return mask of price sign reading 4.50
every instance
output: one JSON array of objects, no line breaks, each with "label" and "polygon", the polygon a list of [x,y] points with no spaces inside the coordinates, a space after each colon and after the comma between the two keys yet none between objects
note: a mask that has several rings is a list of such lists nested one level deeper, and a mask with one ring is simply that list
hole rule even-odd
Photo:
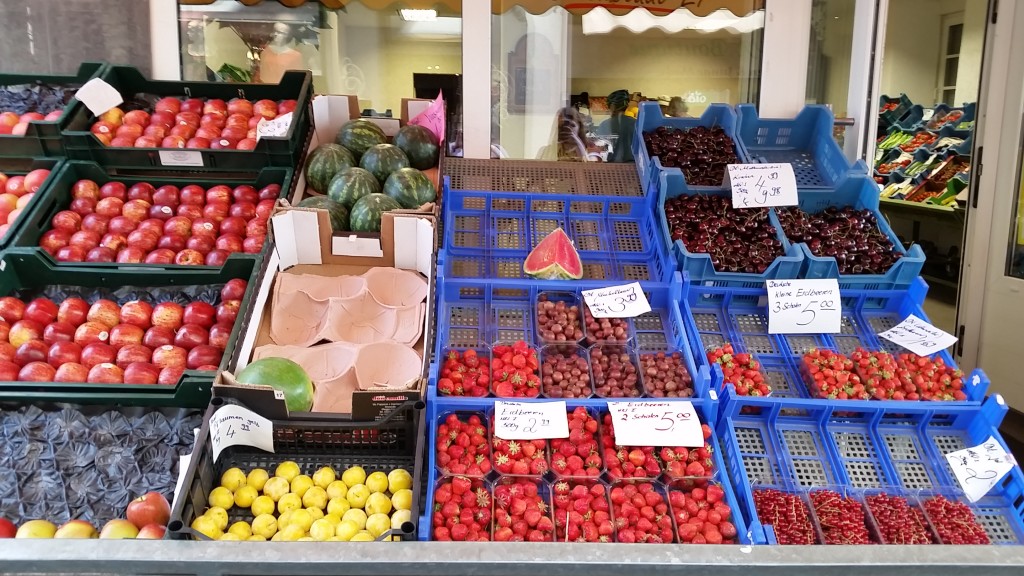
[{"label": "price sign reading 4.50", "polygon": [[237,445],[246,445],[255,447],[268,452],[274,453],[273,422],[239,405],[228,404],[218,409],[210,419],[210,438],[215,462],[224,448]]},{"label": "price sign reading 4.50", "polygon": [[969,448],[945,454],[948,463],[969,500],[975,502],[983,497],[1017,464],[1012,455],[1007,454],[1003,448],[995,438],[990,436],[983,444]]},{"label": "price sign reading 4.50", "polygon": [[496,401],[494,413],[495,436],[505,440],[525,440],[567,438],[569,435],[566,405],[565,401],[539,402],[516,402]]},{"label": "price sign reading 4.50", "polygon": [[769,334],[837,333],[841,330],[842,307],[839,287],[837,279],[818,279],[814,280],[766,280],[768,303]]},{"label": "price sign reading 4.50", "polygon": [[775,206],[792,206],[798,204],[797,186],[792,165],[787,163],[778,164],[731,164],[727,166],[732,192],[732,204],[734,208],[761,208]]},{"label": "price sign reading 4.50", "polygon": [[694,406],[688,401],[673,401],[669,402],[607,402],[612,419],[616,443],[620,445],[641,446],[671,446],[700,447],[704,446],[704,439],[700,420]]}]

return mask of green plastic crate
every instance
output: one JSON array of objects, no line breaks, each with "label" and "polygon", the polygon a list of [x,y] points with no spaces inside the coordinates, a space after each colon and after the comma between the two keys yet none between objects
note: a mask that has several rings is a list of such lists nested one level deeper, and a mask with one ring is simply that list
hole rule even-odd
[{"label": "green plastic crate", "polygon": [[[23,291],[22,300],[30,300],[28,292],[55,286],[83,287],[83,295],[90,288],[165,288],[220,285],[231,279],[240,278],[249,283],[220,365],[219,370],[229,370],[236,364],[240,341],[251,318],[261,275],[266,271],[265,261],[262,257],[230,260],[221,270],[203,269],[174,271],[137,267],[129,268],[109,263],[105,268],[57,267],[43,259],[39,253],[11,250],[0,257],[0,297]],[[209,399],[212,382],[216,374],[208,371],[187,370],[176,385],[150,385],[71,383],[0,382],[0,399],[9,393],[31,393],[40,398],[90,397],[123,398],[139,398],[152,395],[157,402],[161,398],[182,396],[204,405],[202,398]]]},{"label": "green plastic crate", "polygon": [[19,217],[0,238],[0,249],[8,247],[17,235],[17,230],[23,227],[33,209],[38,206],[45,196],[45,192],[49,186],[55,179],[64,161],[58,158],[28,158],[6,157],[0,156],[0,172],[8,176],[24,175],[36,169],[47,169],[51,170],[50,176],[29,202]]},{"label": "green plastic crate", "polygon": [[[79,101],[72,99],[64,108],[62,116],[57,121],[39,121],[29,123],[25,136],[0,135],[0,157],[63,157],[65,153],[62,137],[62,129],[67,126],[71,115],[71,111]],[[40,82],[55,85],[68,85],[81,86],[89,80],[102,74],[109,66],[104,62],[87,62],[81,64],[77,73],[73,75],[2,74],[0,74],[0,86],[8,86]]]},{"label": "green plastic crate", "polygon": [[[278,84],[160,81],[147,79],[138,69],[130,66],[109,66],[100,77],[118,90],[126,101],[143,94],[165,97],[219,99],[228,100],[241,97],[254,101],[262,99],[279,100],[294,99],[297,103],[289,130],[285,136],[261,138],[255,149],[250,151],[204,149],[195,151],[201,153],[204,169],[256,171],[266,166],[294,166],[301,160],[311,132],[312,73],[308,71],[287,71]],[[160,158],[160,151],[181,151],[181,149],[155,148],[115,148],[104,145],[89,131],[96,118],[84,104],[76,101],[63,136],[68,158],[78,160],[93,160],[109,168],[140,168],[165,167]]]},{"label": "green plastic crate", "polygon": [[[50,222],[57,212],[68,209],[71,202],[71,188],[80,179],[93,180],[101,186],[110,181],[123,182],[129,187],[136,183],[147,182],[156,187],[169,184],[181,187],[188,184],[195,184],[207,188],[220,184],[235,186],[245,184],[251,185],[259,189],[274,182],[281,185],[281,197],[288,197],[295,182],[292,168],[265,168],[254,173],[224,175],[219,173],[188,173],[176,172],[169,176],[167,171],[135,171],[131,176],[111,175],[95,162],[67,161],[56,174],[52,176],[31,203],[32,209],[24,214],[19,220],[8,247],[37,252],[53,265],[82,267],[86,269],[109,267],[110,263],[60,263],[38,245],[41,237],[51,227]],[[217,269],[213,267],[203,266],[137,264],[119,264],[123,268],[160,268],[166,270]],[[227,258],[229,263],[234,260],[252,260],[257,255],[236,253]],[[266,255],[270,245],[268,240],[260,255]]]}]

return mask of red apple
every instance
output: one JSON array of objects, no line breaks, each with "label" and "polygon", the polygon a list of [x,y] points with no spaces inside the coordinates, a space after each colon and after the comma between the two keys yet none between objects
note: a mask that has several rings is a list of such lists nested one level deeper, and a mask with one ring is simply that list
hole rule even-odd
[{"label": "red apple", "polygon": [[176,216],[165,221],[163,228],[163,234],[175,235],[183,237],[187,237],[191,234],[192,224],[193,224],[192,220],[182,216]]},{"label": "red apple", "polygon": [[175,214],[174,208],[166,205],[154,205],[150,207],[148,215],[150,220],[158,220],[163,222],[172,218]]},{"label": "red apple", "polygon": [[192,324],[198,325],[204,329],[209,328],[214,325],[216,316],[216,311],[215,307],[208,303],[200,301],[190,302],[185,308],[183,316],[183,321],[185,325]]},{"label": "red apple", "polygon": [[217,322],[220,323],[234,324],[238,315],[240,309],[241,301],[239,300],[229,299],[231,300],[224,300],[217,308]]},{"label": "red apple", "polygon": [[204,206],[203,213],[205,219],[212,220],[213,222],[218,223],[228,216],[230,208],[228,204],[220,202],[212,202]]},{"label": "red apple", "polygon": [[8,338],[11,344],[17,347],[31,340],[43,340],[44,325],[32,320],[26,318],[15,322],[11,327]]},{"label": "red apple", "polygon": [[7,342],[8,340],[10,328],[10,324],[3,320],[0,320],[0,342]]},{"label": "red apple", "polygon": [[248,201],[236,201],[236,203],[230,206],[228,216],[240,218],[244,221],[248,221],[252,219],[256,216],[256,204]]},{"label": "red apple", "polygon": [[227,140],[227,142],[221,142],[223,147],[232,149],[236,148],[238,142],[246,138],[248,132],[247,128],[240,126],[225,126],[222,130],[220,135],[222,140]]},{"label": "red apple", "polygon": [[143,110],[133,110],[126,113],[123,119],[124,124],[136,124],[144,127],[149,125],[151,119],[149,113]]},{"label": "red apple", "polygon": [[175,258],[175,264],[182,265],[203,265],[205,262],[205,255],[199,251],[186,248],[178,252]]},{"label": "red apple", "polygon": [[255,150],[258,143],[254,138],[247,137],[239,141],[236,147],[237,150],[244,150],[248,151]]},{"label": "red apple", "polygon": [[157,112],[167,112],[173,114],[177,114],[181,108],[181,101],[174,97],[164,97],[157,101],[154,108]]},{"label": "red apple", "polygon": [[187,369],[197,369],[202,366],[218,366],[222,358],[222,350],[214,346],[205,344],[196,346],[189,351],[187,357]]},{"label": "red apple", "polygon": [[205,195],[206,203],[221,202],[225,204],[230,204],[232,201],[232,189],[225,185],[216,185],[207,190]]},{"label": "red apple", "polygon": [[60,262],[84,262],[88,252],[83,248],[79,246],[72,246],[71,245],[60,248],[55,255],[56,260]]},{"label": "red apple", "polygon": [[98,214],[112,218],[120,215],[125,202],[119,198],[111,197],[101,199],[97,204],[95,211]]},{"label": "red apple", "polygon": [[223,135],[217,139],[211,140],[211,144],[210,148],[216,150],[231,150],[235,149],[236,141],[232,139],[225,137]]},{"label": "red apple", "polygon": [[92,343],[97,342],[103,343],[108,341],[109,335],[109,327],[103,323],[92,321],[87,321],[81,325],[76,329],[74,341],[81,346],[85,346]]},{"label": "red apple", "polygon": [[133,199],[124,204],[122,208],[122,215],[135,221],[136,222],[141,222],[149,217],[149,211],[152,204],[144,199]]},{"label": "red apple", "polygon": [[186,148],[193,149],[206,149],[210,148],[211,141],[207,138],[197,136],[189,139],[186,143]]},{"label": "red apple", "polygon": [[99,243],[101,236],[92,231],[84,230],[80,230],[72,235],[69,241],[69,246],[77,246],[86,252],[97,246]]},{"label": "red apple", "polygon": [[151,232],[159,236],[163,234],[164,220],[157,218],[150,218],[140,223],[137,230],[139,230]]},{"label": "red apple", "polygon": [[211,148],[214,141],[220,138],[220,129],[210,126],[205,127],[201,127],[197,129],[195,136],[192,140],[203,140],[207,141],[207,145],[204,147]]},{"label": "red apple", "polygon": [[197,185],[187,185],[181,189],[179,194],[181,204],[192,204],[201,206],[205,204],[206,200],[206,193],[204,189]]},{"label": "red apple", "polygon": [[112,218],[111,219],[108,226],[108,233],[119,235],[126,236],[137,228],[139,221],[133,218],[119,215]]},{"label": "red apple", "polygon": [[17,350],[15,347],[5,340],[6,341],[0,341],[0,360],[4,360],[13,362],[16,358]]},{"label": "red apple", "polygon": [[83,219],[81,215],[71,210],[63,210],[55,214],[51,221],[51,225],[54,229],[66,231],[69,235],[81,229]]},{"label": "red apple", "polygon": [[55,372],[54,382],[70,382],[83,383],[87,382],[89,370],[79,363],[75,362],[61,363]]},{"label": "red apple", "polygon": [[225,127],[238,128],[244,130],[248,130],[248,121],[251,116],[237,113],[232,113],[226,118]]},{"label": "red apple", "polygon": [[104,235],[100,242],[100,246],[111,249],[113,253],[110,261],[112,261],[118,251],[126,246],[127,246],[127,239],[125,235],[111,232],[105,235]]},{"label": "red apple", "polygon": [[180,138],[184,143],[181,145],[176,147],[187,147],[187,141],[194,137],[196,130],[196,128],[189,125],[182,124],[178,124],[173,126],[170,130],[168,138],[172,137],[176,139]]},{"label": "red apple", "polygon": [[56,371],[53,367],[46,363],[41,361],[33,361],[22,367],[18,374],[17,381],[45,382],[50,382],[54,381]]},{"label": "red apple", "polygon": [[120,314],[120,323],[136,326],[144,330],[148,329],[151,325],[150,320],[153,308],[148,302],[137,300],[127,302],[121,309]]},{"label": "red apple", "polygon": [[137,264],[144,262],[147,251],[138,246],[126,246],[117,253],[116,262],[121,263]]},{"label": "red apple", "polygon": [[118,126],[107,121],[101,120],[90,126],[90,131],[95,135],[108,135],[113,134],[117,131]]},{"label": "red apple", "polygon": [[281,192],[281,186],[278,184],[269,184],[260,190],[258,193],[260,201],[267,200],[276,201]]},{"label": "red apple", "polygon": [[186,148],[187,138],[183,137],[185,136],[171,134],[163,137],[160,143],[160,147],[165,148]]},{"label": "red apple", "polygon": [[209,333],[209,344],[221,349],[225,349],[230,339],[231,333],[233,328],[233,324],[223,323],[217,323],[210,328]]},{"label": "red apple", "polygon": [[143,182],[132,185],[127,192],[127,198],[129,201],[134,200],[143,200],[149,203],[153,203],[153,196],[156,190],[155,187],[148,183]]},{"label": "red apple", "polygon": [[154,349],[152,357],[152,363],[162,368],[171,367],[186,367],[187,363],[187,353],[183,348],[172,345],[167,345]]},{"label": "red apple", "polygon": [[49,169],[37,169],[31,171],[25,175],[24,180],[25,189],[29,193],[36,193],[51,173]]},{"label": "red apple", "polygon": [[173,251],[168,249],[158,248],[147,255],[144,262],[148,264],[172,264],[176,253]]},{"label": "red apple", "polygon": [[175,115],[176,114],[164,111],[156,111],[151,115],[150,122],[151,125],[159,125],[171,130],[175,125]]},{"label": "red apple", "polygon": [[72,200],[69,206],[70,210],[76,212],[84,217],[94,212],[97,201],[89,198],[79,198]]},{"label": "red apple", "polygon": [[117,251],[107,246],[99,246],[92,249],[87,253],[85,261],[93,263],[111,263],[116,261],[117,255]]},{"label": "red apple", "polygon": [[175,332],[183,323],[184,309],[181,305],[174,302],[161,302],[155,306],[151,318],[151,322],[153,326],[159,326],[169,328]]},{"label": "red apple", "polygon": [[278,106],[276,102],[268,99],[262,99],[264,100],[259,100],[253,104],[253,116],[262,116],[269,120],[274,119],[278,114]]},{"label": "red apple", "polygon": [[152,203],[155,204],[176,207],[179,203],[179,188],[172,185],[165,185],[158,188],[153,192],[152,199]]},{"label": "red apple", "polygon": [[122,323],[115,326],[110,330],[109,338],[110,344],[116,348],[129,344],[141,344],[146,330],[141,327],[131,324],[126,324]]},{"label": "red apple", "polygon": [[178,206],[176,213],[179,216],[185,217],[192,221],[202,218],[203,214],[203,206],[191,204],[182,204]]},{"label": "red apple", "polygon": [[205,236],[190,236],[186,243],[186,248],[197,251],[205,255],[215,248],[215,241],[212,237]]},{"label": "red apple", "polygon": [[17,381],[21,367],[12,361],[6,360],[0,360],[0,381],[5,382],[10,382]]},{"label": "red apple", "polygon": [[52,255],[56,255],[57,251],[68,245],[71,235],[64,231],[58,230],[49,230],[40,237],[40,246],[45,250]]},{"label": "red apple", "polygon": [[223,250],[229,253],[241,252],[243,248],[243,238],[237,235],[231,234],[223,234],[216,239],[216,248]]},{"label": "red apple", "polygon": [[218,129],[222,129],[226,123],[226,116],[218,114],[203,114],[200,119],[200,127],[210,127]]},{"label": "red apple", "polygon": [[92,383],[99,383],[116,384],[123,383],[123,370],[114,364],[110,363],[102,363],[91,367],[88,373],[87,382]]},{"label": "red apple", "polygon": [[296,109],[297,105],[297,100],[291,99],[287,99],[279,102],[278,105],[278,115],[283,115],[287,113],[292,112]]},{"label": "red apple", "polygon": [[200,98],[189,98],[182,102],[181,111],[193,112],[198,114],[203,112],[204,104],[204,100]]},{"label": "red apple", "polygon": [[81,355],[81,363],[87,368],[91,368],[96,365],[106,363],[113,363],[117,355],[117,350],[114,346],[104,343],[90,343],[83,348]]},{"label": "red apple", "polygon": [[239,98],[231,99],[227,104],[227,112],[230,114],[241,114],[247,117],[253,115],[253,105],[250,100]]},{"label": "red apple", "polygon": [[148,492],[130,502],[126,510],[126,519],[138,528],[143,528],[149,525],[166,526],[170,518],[170,505],[165,497],[158,492]]},{"label": "red apple", "polygon": [[135,139],[130,137],[123,137],[119,136],[112,139],[109,144],[111,147],[126,148],[134,148]]},{"label": "red apple", "polygon": [[81,229],[87,231],[97,234],[97,238],[101,237],[109,231],[110,217],[105,216],[93,213],[89,213],[83,217]]},{"label": "red apple", "polygon": [[159,147],[162,138],[158,138],[153,136],[148,136],[144,135],[137,138],[134,142],[134,147],[141,148],[154,148]]},{"label": "red apple", "polygon": [[191,235],[207,235],[216,238],[219,227],[219,224],[207,218],[202,218],[192,221],[191,230]]},{"label": "red apple", "polygon": [[88,312],[87,319],[90,322],[98,322],[104,325],[109,329],[120,323],[120,306],[115,302],[105,299],[100,299],[93,303]]},{"label": "red apple", "polygon": [[187,350],[191,350],[197,346],[207,344],[209,336],[208,331],[204,327],[197,324],[185,324],[176,332],[174,345],[178,346]]},{"label": "red apple", "polygon": [[25,185],[24,176],[10,176],[5,186],[6,193],[14,195],[18,197],[25,195],[27,192]]},{"label": "red apple", "polygon": [[163,139],[167,137],[170,129],[160,124],[154,124],[148,126],[144,129],[143,136],[151,137],[162,143]]},{"label": "red apple", "polygon": [[48,345],[52,345],[57,342],[73,342],[76,327],[69,323],[57,321],[49,324],[44,328],[43,335],[43,342]]},{"label": "red apple", "polygon": [[118,349],[115,363],[123,369],[126,369],[129,364],[136,363],[148,363],[152,358],[152,349],[146,345],[140,344],[128,344]]},{"label": "red apple", "polygon": [[176,385],[180,379],[184,371],[184,367],[166,367],[161,370],[158,379],[158,384],[165,385]]},{"label": "red apple", "polygon": [[[154,365],[148,362],[134,362],[124,367],[124,382],[130,384],[157,384],[161,369]],[[160,537],[162,537],[162,527],[161,527]]]},{"label": "red apple", "polygon": [[263,119],[260,115],[255,115],[251,117],[247,125],[250,130],[253,134],[253,137],[255,137],[255,132],[258,125],[259,121]]},{"label": "red apple", "polygon": [[99,536],[94,526],[83,520],[71,520],[62,525],[54,534],[54,538],[59,539],[92,539]]},{"label": "red apple", "polygon": [[154,232],[136,229],[127,236],[127,243],[129,247],[138,247],[141,253],[141,257],[144,257],[145,253],[157,247],[160,236]]},{"label": "red apple", "polygon": [[175,118],[178,125],[186,125],[195,128],[199,128],[201,119],[201,114],[196,112],[181,112],[177,114]]},{"label": "red apple", "polygon": [[269,219],[275,206],[276,200],[262,200],[257,204],[256,211],[256,218],[265,222]]},{"label": "red apple", "polygon": [[[230,216],[220,221],[220,234],[230,234],[235,235],[241,238],[246,236],[247,223],[245,219],[239,216]],[[232,208],[239,205],[240,204],[232,205]],[[252,210],[255,210],[254,205]]]},{"label": "red apple", "polygon": [[14,362],[20,366],[25,366],[33,362],[46,362],[49,347],[40,340],[30,340],[19,346],[15,352]]},{"label": "red apple", "polygon": [[47,361],[53,366],[58,368],[65,363],[76,363],[80,362],[83,347],[72,341],[60,341],[52,344],[47,353]]},{"label": "red apple", "polygon": [[172,344],[175,336],[175,330],[169,327],[163,326],[153,326],[146,331],[143,340],[143,344],[151,349],[155,349],[165,345]]},{"label": "red apple", "polygon": [[119,138],[133,141],[133,143],[137,142],[139,138],[142,138],[144,133],[144,128],[137,125],[122,125],[117,128],[115,132],[115,139]]},{"label": "red apple", "polygon": [[245,253],[252,254],[257,254],[262,251],[265,241],[265,237],[257,236],[249,236],[243,240],[243,249]]},{"label": "red apple", "polygon": [[86,198],[97,202],[101,197],[101,193],[100,186],[92,180],[83,179],[75,182],[72,187],[71,194],[73,199]]},{"label": "red apple", "polygon": [[55,321],[57,317],[59,309],[57,305],[51,300],[47,298],[36,298],[27,305],[23,317],[25,319],[32,320],[40,324],[45,325]]},{"label": "red apple", "polygon": [[66,322],[77,327],[86,321],[89,308],[88,303],[83,299],[76,297],[72,297],[63,301],[58,308],[57,319],[60,322]]},{"label": "red apple", "polygon": [[171,250],[176,253],[186,247],[187,240],[186,237],[178,234],[166,234],[158,239],[158,248]]},{"label": "red apple", "polygon": [[207,252],[205,259],[205,265],[210,266],[217,266],[215,267],[223,266],[230,255],[228,252],[221,250],[215,249]]},{"label": "red apple", "polygon": [[123,182],[111,181],[104,184],[100,187],[100,196],[97,201],[107,198],[117,198],[123,201],[127,201],[127,187]]},{"label": "red apple", "polygon": [[9,323],[17,322],[23,318],[26,308],[26,304],[22,301],[13,297],[7,296],[0,298],[0,318]]}]

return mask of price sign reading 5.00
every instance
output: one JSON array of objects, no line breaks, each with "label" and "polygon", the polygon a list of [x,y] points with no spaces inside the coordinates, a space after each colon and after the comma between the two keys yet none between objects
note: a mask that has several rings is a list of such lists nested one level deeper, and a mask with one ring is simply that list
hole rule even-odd
[{"label": "price sign reading 5.00", "polygon": [[732,194],[732,204],[734,208],[761,208],[775,206],[792,206],[798,204],[797,188],[794,172],[791,164],[729,164],[728,170]]},{"label": "price sign reading 5.00", "polygon": [[837,279],[820,279],[816,280],[767,280],[769,333],[776,334],[839,333],[841,329],[842,306],[839,287]]},{"label": "price sign reading 5.00", "polygon": [[700,420],[696,411],[690,401],[672,401],[670,402],[609,402],[608,406],[612,419],[616,443],[620,445],[646,446],[671,446],[700,447],[705,444]]}]

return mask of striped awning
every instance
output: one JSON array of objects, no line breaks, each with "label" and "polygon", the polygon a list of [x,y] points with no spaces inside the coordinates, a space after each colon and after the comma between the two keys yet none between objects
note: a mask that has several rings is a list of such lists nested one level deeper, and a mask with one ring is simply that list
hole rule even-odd
[{"label": "striped awning", "polygon": [[[574,14],[584,14],[595,8],[603,8],[616,15],[623,15],[636,8],[643,8],[655,15],[665,15],[682,8],[698,16],[706,16],[716,11],[726,9],[739,16],[744,16],[764,7],[764,0],[561,0],[491,0],[493,14],[500,14],[518,6],[534,14],[540,14],[559,6]],[[462,0],[318,0],[328,8],[337,9],[354,2],[359,2],[375,11],[393,8],[427,9],[441,7],[451,10],[461,10]],[[275,0],[284,6],[293,7],[304,5],[308,0]],[[180,0],[182,4],[210,4],[215,0]],[[256,5],[264,0],[237,0],[245,5]]]}]

